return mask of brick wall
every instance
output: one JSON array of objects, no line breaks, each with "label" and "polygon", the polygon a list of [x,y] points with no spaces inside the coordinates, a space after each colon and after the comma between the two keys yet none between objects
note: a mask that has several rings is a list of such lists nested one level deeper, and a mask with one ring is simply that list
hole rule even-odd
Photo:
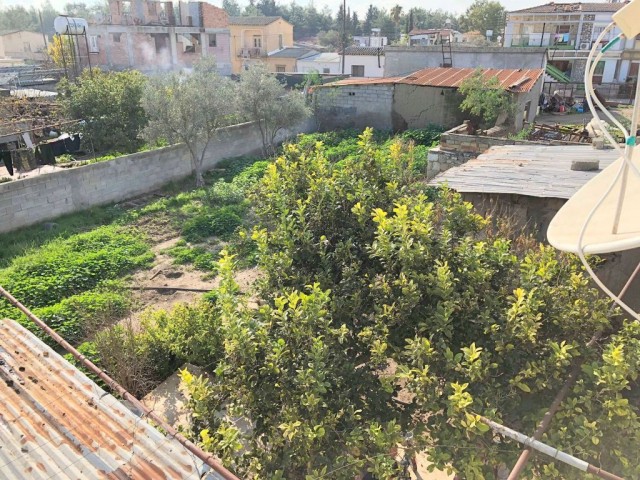
[{"label": "brick wall", "polygon": [[[120,201],[149,192],[170,182],[184,178],[191,174],[190,158],[185,145],[175,145],[166,148],[124,156],[113,160],[70,169],[62,169],[55,172],[0,184],[0,234],[95,206]],[[262,145],[259,132],[252,122],[224,128],[218,139],[209,146],[204,164],[206,169],[210,169],[223,159],[260,153]],[[314,131],[315,122],[306,121],[294,129],[280,133],[277,140],[282,141],[296,133]]]},{"label": "brick wall", "polygon": [[208,3],[204,2],[200,3],[202,23],[205,28],[228,28],[228,15],[225,10],[222,9]]},{"label": "brick wall", "polygon": [[383,130],[391,130],[393,126],[392,118],[393,102],[393,84],[371,85],[349,85],[317,88],[314,94],[317,118],[321,129],[326,130],[338,128],[358,128],[371,127]]}]

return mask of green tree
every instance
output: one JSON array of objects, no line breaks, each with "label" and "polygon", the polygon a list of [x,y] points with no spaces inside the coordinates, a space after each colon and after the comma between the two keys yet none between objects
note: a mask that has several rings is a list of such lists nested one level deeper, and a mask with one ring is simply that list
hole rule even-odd
[{"label": "green tree", "polygon": [[204,185],[203,170],[204,158],[209,145],[221,127],[228,125],[235,120],[233,102],[235,86],[230,80],[219,75],[213,62],[204,59],[195,65],[193,73],[187,74],[173,72],[155,76],[150,79],[142,97],[142,104],[149,118],[149,122],[144,132],[145,137],[151,140],[166,139],[172,142],[183,142],[188,150],[197,188]]},{"label": "green tree", "polygon": [[333,51],[340,51],[342,48],[342,37],[341,32],[335,30],[331,30],[326,32],[318,32],[318,40],[321,46],[325,46],[329,48]]},{"label": "green tree", "polygon": [[482,118],[485,122],[490,123],[495,122],[502,115],[508,116],[513,114],[515,107],[514,101],[511,93],[504,89],[496,77],[487,77],[482,69],[477,69],[473,75],[463,81],[459,87],[459,91],[464,97],[461,105],[461,109]]},{"label": "green tree", "polygon": [[478,31],[484,36],[489,29],[493,32],[491,39],[494,39],[503,32],[506,18],[506,10],[499,1],[493,0],[475,0],[475,2],[470,6],[460,18],[460,25],[464,32],[474,31]]},{"label": "green tree", "polygon": [[284,85],[280,83],[276,77],[268,72],[265,66],[261,64],[257,64],[241,73],[236,98],[236,103],[239,114],[256,123],[260,131],[264,153],[268,155],[274,153],[277,134],[284,129],[297,126],[303,120],[310,115],[310,110],[305,104],[304,96],[296,91],[287,91]]},{"label": "green tree", "polygon": [[75,83],[63,81],[58,87],[62,94],[62,103],[65,114],[70,118],[82,120],[79,127],[93,147],[98,151],[115,150],[127,152],[135,151],[140,143],[139,134],[146,124],[147,117],[140,103],[146,79],[139,71],[107,72],[94,68],[92,73],[85,69]]},{"label": "green tree", "polygon": [[222,7],[227,13],[230,16],[240,16],[241,14],[241,9],[238,2],[235,0],[223,0]]}]

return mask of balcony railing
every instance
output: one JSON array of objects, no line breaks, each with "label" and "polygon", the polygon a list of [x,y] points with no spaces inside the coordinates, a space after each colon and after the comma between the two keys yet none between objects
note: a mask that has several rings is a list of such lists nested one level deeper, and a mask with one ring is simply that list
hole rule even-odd
[{"label": "balcony railing", "polygon": [[240,48],[238,52],[238,57],[245,58],[258,58],[266,55],[266,52],[262,48],[258,47],[247,47],[243,48]]},{"label": "balcony railing", "polygon": [[575,36],[559,34],[551,34],[545,33],[544,36],[541,34],[521,35],[513,35],[510,42],[510,46],[515,47],[547,47],[551,49],[557,49],[580,50],[580,45]]}]

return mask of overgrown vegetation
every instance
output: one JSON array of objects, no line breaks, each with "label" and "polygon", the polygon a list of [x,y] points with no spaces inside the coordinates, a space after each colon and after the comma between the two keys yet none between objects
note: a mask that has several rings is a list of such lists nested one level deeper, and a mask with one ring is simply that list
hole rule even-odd
[{"label": "overgrown vegetation", "polygon": [[466,111],[473,115],[482,118],[487,125],[492,125],[501,117],[507,118],[514,113],[515,106],[512,94],[502,87],[497,77],[489,77],[484,75],[484,70],[479,68],[475,71],[473,75],[462,82],[458,90],[464,98],[460,106],[462,110]]}]

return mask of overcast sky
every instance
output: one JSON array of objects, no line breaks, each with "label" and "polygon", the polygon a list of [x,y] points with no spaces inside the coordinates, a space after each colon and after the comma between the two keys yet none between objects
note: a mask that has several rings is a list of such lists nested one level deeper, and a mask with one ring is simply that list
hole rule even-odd
[{"label": "overcast sky", "polygon": [[[360,14],[364,14],[369,4],[373,4],[381,8],[389,9],[398,3],[406,9],[414,7],[421,7],[427,9],[436,9],[441,8],[458,13],[462,13],[474,0],[449,0],[445,1],[419,0],[347,0],[347,6],[356,11]],[[515,10],[528,7],[535,5],[547,3],[552,0],[503,0],[503,4],[509,10]],[[44,0],[0,0],[0,6],[19,5],[27,7],[41,5]],[[340,0],[315,0],[314,3],[319,10],[325,5],[329,6],[334,13],[338,8],[341,2]],[[57,8],[61,9],[70,0],[51,0],[51,3]],[[212,0],[208,2],[221,7],[222,0]],[[310,0],[299,0],[295,1],[300,5],[306,5]],[[281,1],[276,0],[280,3],[289,3],[289,0]],[[249,2],[240,0],[241,6]],[[85,3],[94,3],[89,0]]]}]

